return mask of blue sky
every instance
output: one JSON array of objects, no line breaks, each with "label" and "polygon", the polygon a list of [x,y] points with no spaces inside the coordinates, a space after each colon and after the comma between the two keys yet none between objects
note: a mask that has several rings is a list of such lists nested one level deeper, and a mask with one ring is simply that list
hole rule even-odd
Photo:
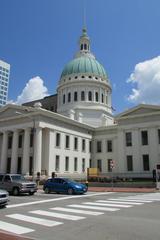
[{"label": "blue sky", "polygon": [[[141,102],[153,104],[160,104],[159,96],[160,82],[160,33],[159,29],[160,17],[160,0],[86,0],[86,18],[88,34],[91,40],[91,49],[97,59],[105,68],[112,84],[112,105],[116,109],[116,113],[123,111]],[[55,94],[59,78],[65,64],[72,59],[75,53],[78,49],[78,41],[83,25],[83,0],[0,0],[0,23],[1,28],[0,41],[0,59],[4,60],[11,64],[11,72],[9,90],[9,100],[16,102],[18,98],[24,98],[23,91],[30,79],[44,79],[39,89],[50,94]]]}]

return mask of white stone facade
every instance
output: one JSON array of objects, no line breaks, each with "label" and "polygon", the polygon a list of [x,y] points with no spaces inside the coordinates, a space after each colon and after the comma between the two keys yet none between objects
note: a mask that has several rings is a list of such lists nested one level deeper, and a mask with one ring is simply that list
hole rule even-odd
[{"label": "white stone facade", "polygon": [[[36,108],[12,105],[7,105],[1,109],[0,114],[0,172],[21,173],[25,175],[36,175],[38,171],[43,175],[51,176],[52,172],[56,172],[60,176],[65,176],[82,179],[86,177],[88,167],[98,167],[101,175],[106,176],[113,174],[120,177],[151,177],[153,169],[157,163],[160,163],[160,106],[140,105],[130,110],[123,113],[115,118],[116,124],[109,126],[103,126],[98,128],[92,127],[69,118],[40,108]],[[109,160],[114,160],[115,167],[111,174]],[[126,133],[129,138],[126,140]]]}]

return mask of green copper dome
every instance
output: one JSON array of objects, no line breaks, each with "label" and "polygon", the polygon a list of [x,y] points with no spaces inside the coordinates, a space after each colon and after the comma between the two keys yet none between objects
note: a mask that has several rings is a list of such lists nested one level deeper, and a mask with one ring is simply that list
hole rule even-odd
[{"label": "green copper dome", "polygon": [[62,72],[61,77],[64,77],[71,74],[89,74],[101,77],[107,79],[107,75],[105,70],[103,66],[95,59],[93,57],[87,56],[83,56],[83,55],[79,57],[74,59],[67,64],[66,65],[64,68],[64,70]]}]

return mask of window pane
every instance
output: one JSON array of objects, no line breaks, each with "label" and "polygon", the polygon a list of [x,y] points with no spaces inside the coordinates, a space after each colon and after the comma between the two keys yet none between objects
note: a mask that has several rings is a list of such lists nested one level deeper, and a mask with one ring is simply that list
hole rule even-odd
[{"label": "window pane", "polygon": [[160,129],[158,129],[158,142],[160,145]]},{"label": "window pane", "polygon": [[85,139],[82,139],[82,151],[85,151],[86,148],[85,143]]},{"label": "window pane", "polygon": [[126,146],[132,146],[132,133],[131,132],[127,132],[126,135]]},{"label": "window pane", "polygon": [[101,141],[97,141],[97,152],[102,152],[102,142]]},{"label": "window pane", "polygon": [[128,155],[127,158],[127,171],[133,171],[133,162],[132,155]]},{"label": "window pane", "polygon": [[59,155],[56,155],[55,170],[58,171],[59,171]]},{"label": "window pane", "polygon": [[107,142],[107,152],[112,152],[112,142],[113,141],[109,140]]},{"label": "window pane", "polygon": [[146,154],[144,155],[143,156],[143,167],[144,171],[149,171],[150,170],[149,163],[149,156],[150,155]]},{"label": "window pane", "polygon": [[56,147],[59,147],[60,145],[60,133],[56,133]]},{"label": "window pane", "polygon": [[74,160],[74,171],[77,171],[77,167],[78,163],[77,157],[75,157]]},{"label": "window pane", "polygon": [[77,92],[74,92],[74,101],[77,101],[78,99],[78,97]]},{"label": "window pane", "polygon": [[100,172],[102,171],[102,160],[97,160],[97,167]]},{"label": "window pane", "polygon": [[83,158],[82,161],[82,172],[85,172],[85,158]]},{"label": "window pane", "polygon": [[66,157],[65,160],[65,171],[69,171],[69,157]]},{"label": "window pane", "polygon": [[142,131],[141,134],[142,141],[142,145],[148,145],[148,132],[146,131]]},{"label": "window pane", "polygon": [[74,139],[74,150],[78,150],[78,138],[76,136]]},{"label": "window pane", "polygon": [[112,166],[111,168],[112,159],[108,159],[108,172],[112,172]]},{"label": "window pane", "polygon": [[66,135],[66,148],[69,148],[70,144],[70,139],[68,135]]}]

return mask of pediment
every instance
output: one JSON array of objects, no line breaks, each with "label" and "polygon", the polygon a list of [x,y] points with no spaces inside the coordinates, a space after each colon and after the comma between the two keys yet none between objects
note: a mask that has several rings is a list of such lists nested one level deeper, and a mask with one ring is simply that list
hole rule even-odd
[{"label": "pediment", "polygon": [[21,114],[24,115],[22,114],[26,114],[26,109],[27,109],[26,107],[12,104],[8,104],[10,105],[6,105],[6,106],[1,108],[0,111],[0,120],[13,117],[17,116]]},{"label": "pediment", "polygon": [[157,111],[157,113],[160,112],[160,106],[150,105],[141,104],[137,106],[121,113],[122,114],[117,115],[116,118],[132,117],[133,116],[140,116],[148,114],[155,114]]}]

